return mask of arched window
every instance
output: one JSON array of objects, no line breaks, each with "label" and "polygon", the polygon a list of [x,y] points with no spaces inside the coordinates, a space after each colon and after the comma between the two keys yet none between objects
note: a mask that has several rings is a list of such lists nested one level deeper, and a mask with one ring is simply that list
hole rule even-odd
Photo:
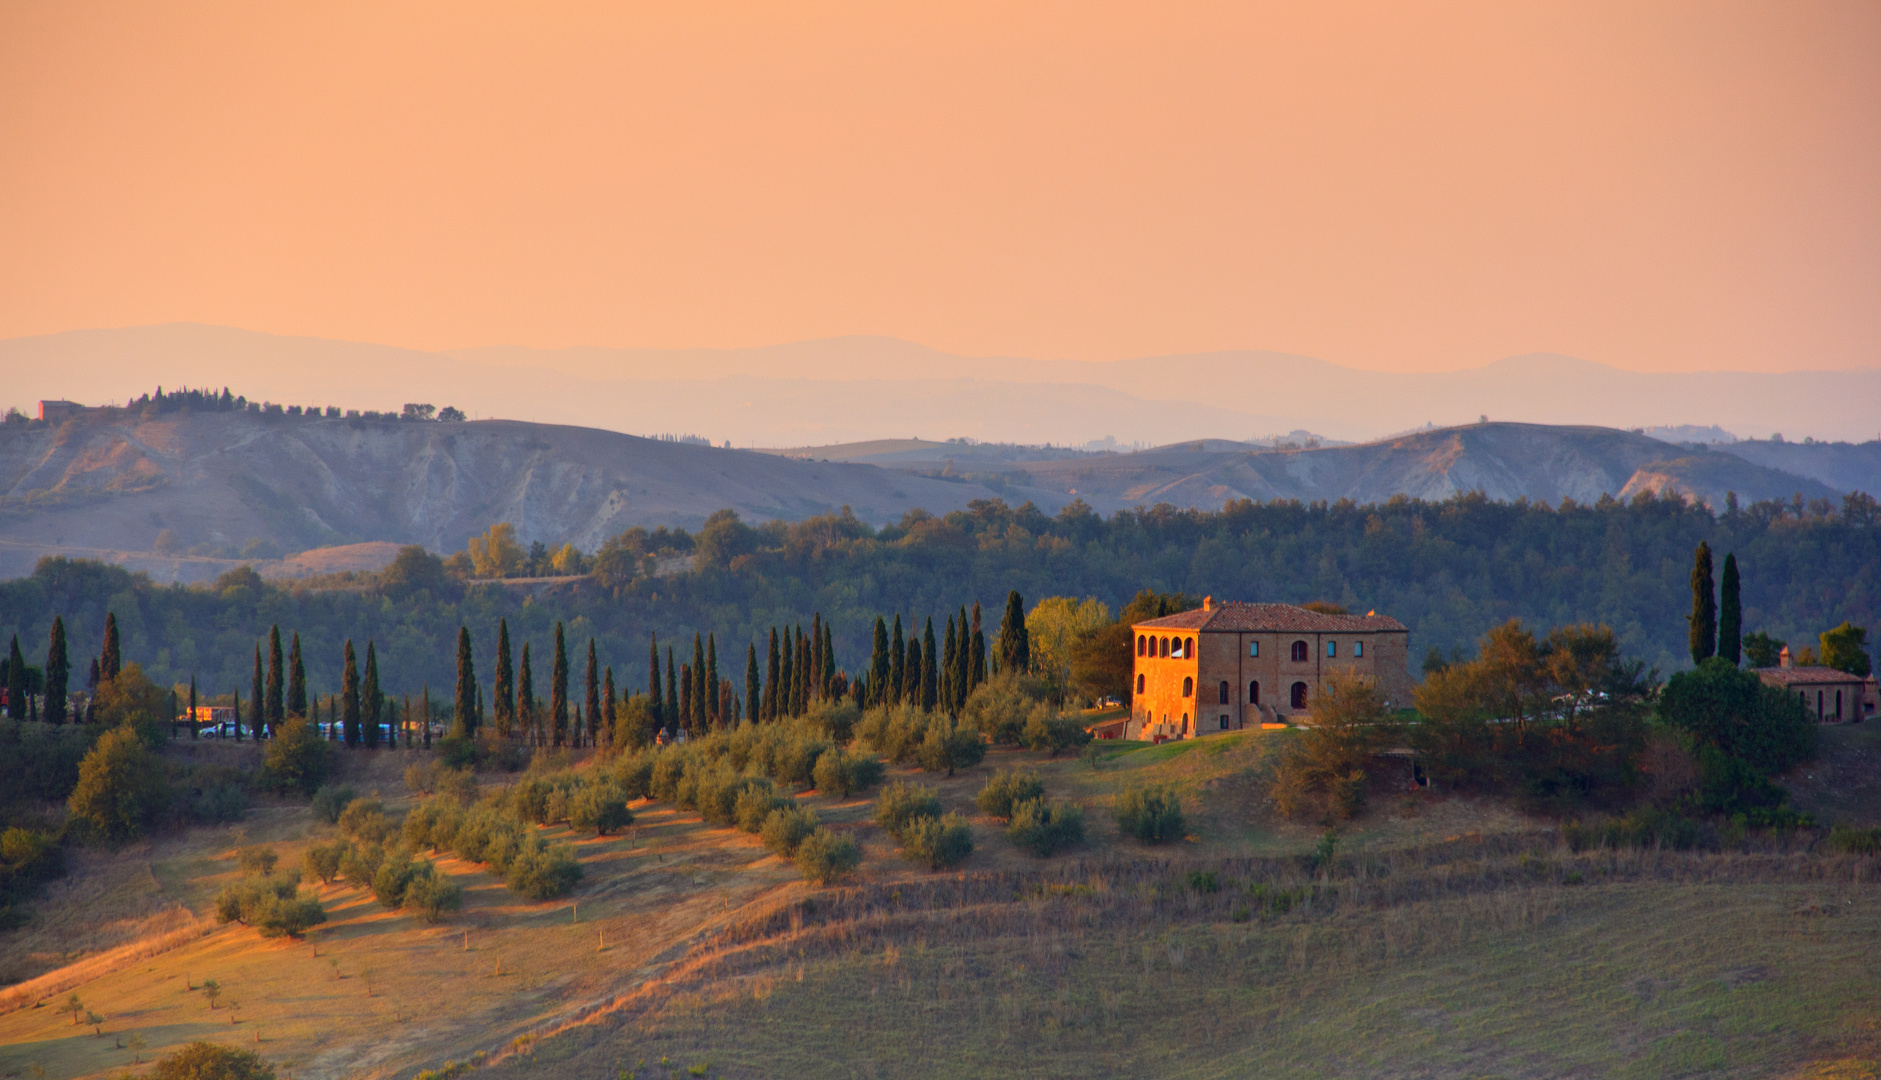
[{"label": "arched window", "polygon": [[1306,709],[1308,690],[1306,682],[1295,682],[1291,689],[1291,708],[1297,710]]},{"label": "arched window", "polygon": [[1146,655],[1147,639],[1144,635],[1138,635],[1136,642],[1136,655],[1140,657]]},{"label": "arched window", "polygon": [[1182,715],[1181,728],[1181,733],[1186,737],[1189,732],[1189,714],[1185,713]]},{"label": "arched window", "polygon": [[1135,690],[1135,694],[1140,695],[1144,694],[1145,684],[1145,677],[1141,674],[1136,675]]},{"label": "arched window", "polygon": [[[1225,679],[1219,682],[1219,704],[1225,705],[1230,704],[1230,685]],[[1838,693],[1838,710],[1839,708],[1839,691]]]},{"label": "arched window", "polygon": [[1260,684],[1257,680],[1249,682],[1248,701],[1249,704],[1258,706],[1260,703]]},{"label": "arched window", "polygon": [[1186,698],[1192,696],[1194,687],[1194,681],[1192,677],[1185,677],[1182,686],[1182,696]]},{"label": "arched window", "polygon": [[1291,659],[1295,662],[1303,662],[1309,660],[1309,648],[1306,642],[1302,641],[1293,642],[1291,649]]},{"label": "arched window", "polygon": [[1165,658],[1171,654],[1169,649],[1170,643],[1168,637],[1165,637],[1160,639],[1160,656]]},{"label": "arched window", "polygon": [[1195,638],[1189,638],[1184,640],[1184,650],[1183,654],[1186,659],[1193,659],[1195,656]]}]

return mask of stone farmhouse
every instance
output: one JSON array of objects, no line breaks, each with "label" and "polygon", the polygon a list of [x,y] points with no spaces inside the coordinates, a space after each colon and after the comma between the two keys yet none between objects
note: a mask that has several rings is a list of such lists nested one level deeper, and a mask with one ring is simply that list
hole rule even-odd
[{"label": "stone farmhouse", "polygon": [[1131,716],[1123,737],[1155,741],[1186,738],[1280,722],[1305,712],[1311,699],[1334,671],[1354,672],[1375,677],[1387,702],[1396,708],[1409,705],[1413,686],[1408,664],[1408,629],[1388,616],[1327,614],[1288,604],[1230,602],[1217,604],[1207,597],[1200,608],[1134,624],[1135,651]]},{"label": "stone farmhouse", "polygon": [[1750,669],[1766,684],[1798,695],[1807,711],[1821,723],[1860,722],[1876,713],[1881,693],[1873,676],[1862,677],[1824,666],[1793,666],[1787,645],[1780,651],[1778,667]]}]

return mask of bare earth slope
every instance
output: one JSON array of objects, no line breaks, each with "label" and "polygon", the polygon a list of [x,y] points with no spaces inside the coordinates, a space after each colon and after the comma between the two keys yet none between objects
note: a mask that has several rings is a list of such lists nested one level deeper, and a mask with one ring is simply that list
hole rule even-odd
[{"label": "bare earth slope", "polygon": [[[798,461],[771,455],[644,439],[607,431],[506,421],[455,423],[273,418],[244,413],[170,414],[150,419],[114,411],[89,414],[56,429],[39,425],[0,431],[0,487],[8,513],[0,516],[0,573],[24,573],[41,553],[153,553],[174,560],[182,577],[211,576],[213,566],[194,567],[189,556],[255,554],[370,541],[422,544],[437,550],[460,550],[468,536],[498,521],[514,522],[522,541],[573,542],[586,551],[633,525],[695,525],[726,506],[752,519],[797,519],[850,506],[858,516],[880,524],[917,507],[944,513],[993,494],[981,486],[915,477],[870,466]],[[1041,492],[1040,502],[1050,511],[1060,502]]]}]

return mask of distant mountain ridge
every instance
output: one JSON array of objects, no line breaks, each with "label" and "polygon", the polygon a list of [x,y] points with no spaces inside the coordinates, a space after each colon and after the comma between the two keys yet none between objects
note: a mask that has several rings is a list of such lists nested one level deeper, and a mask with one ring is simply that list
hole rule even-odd
[{"label": "distant mountain ridge", "polygon": [[1243,440],[1304,428],[1341,440],[1364,441],[1392,432],[1489,420],[1628,428],[1720,427],[1738,435],[1869,441],[1880,427],[1866,407],[1881,394],[1881,369],[1776,374],[1630,372],[1575,358],[1537,352],[1463,370],[1428,373],[1371,372],[1280,352],[1233,351],[1101,361],[959,356],[892,338],[848,337],[750,348],[660,349],[492,347],[434,351],[258,333],[223,327],[177,324],[85,331],[0,341],[0,368],[23,409],[40,398],[68,398],[94,404],[156,385],[229,386],[247,396],[286,403],[394,410],[407,401],[457,405],[473,414],[639,433],[692,432],[744,446],[790,447],[884,439],[971,437],[980,441],[1077,445],[1109,436],[1126,445],[1155,445],[1199,438]]}]

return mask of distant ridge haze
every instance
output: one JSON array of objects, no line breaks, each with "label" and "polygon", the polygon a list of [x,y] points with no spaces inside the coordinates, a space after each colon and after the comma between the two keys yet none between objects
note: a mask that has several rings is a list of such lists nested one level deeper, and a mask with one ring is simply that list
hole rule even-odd
[{"label": "distant ridge haze", "polygon": [[0,366],[16,407],[29,412],[39,398],[66,398],[96,405],[161,386],[227,386],[239,394],[280,403],[388,410],[410,401],[457,405],[475,415],[588,426],[633,433],[692,433],[741,446],[790,447],[912,437],[1077,445],[1111,435],[1121,443],[1154,445],[1196,438],[1244,439],[1304,428],[1343,440],[1361,441],[1424,427],[1490,420],[1635,428],[1653,425],[1717,425],[1741,437],[1868,441],[1880,432],[1881,368],[1789,373],[1628,371],[1572,357],[1541,353],[1507,358],[1479,368],[1427,373],[1372,372],[1279,352],[1235,351],[1108,361],[958,356],[889,337],[844,337],[752,348],[688,349],[482,347],[435,352],[190,324],[77,331],[0,341]]}]

